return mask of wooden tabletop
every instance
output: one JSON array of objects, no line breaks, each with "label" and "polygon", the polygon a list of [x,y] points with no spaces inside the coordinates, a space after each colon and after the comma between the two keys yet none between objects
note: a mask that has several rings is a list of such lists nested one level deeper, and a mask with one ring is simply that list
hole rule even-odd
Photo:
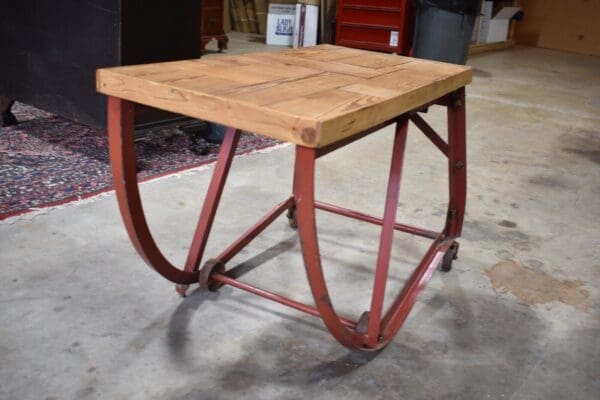
[{"label": "wooden tabletop", "polygon": [[328,45],[321,45],[312,47],[271,52],[162,63],[99,69],[97,73],[97,90],[104,94],[193,117],[218,123],[309,147],[321,147],[381,123],[432,101],[469,83],[472,78],[472,69],[468,67]]}]

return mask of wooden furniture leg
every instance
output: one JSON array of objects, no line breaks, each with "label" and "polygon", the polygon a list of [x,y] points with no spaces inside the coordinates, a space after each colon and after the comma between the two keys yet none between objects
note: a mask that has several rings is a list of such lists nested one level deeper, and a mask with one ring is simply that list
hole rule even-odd
[{"label": "wooden furniture leg", "polygon": [[0,96],[0,114],[1,112],[0,126],[3,127],[14,125],[18,123],[17,119],[11,111],[11,107],[12,107],[15,101],[6,97]]},{"label": "wooden furniture leg", "polygon": [[218,42],[218,46],[219,52],[221,52],[228,49],[228,42],[229,40],[227,36],[225,35],[224,35],[216,38]]}]

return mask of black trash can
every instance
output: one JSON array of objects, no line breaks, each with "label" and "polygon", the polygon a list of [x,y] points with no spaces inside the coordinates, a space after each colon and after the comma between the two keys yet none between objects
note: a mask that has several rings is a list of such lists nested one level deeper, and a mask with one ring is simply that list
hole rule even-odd
[{"label": "black trash can", "polygon": [[476,18],[479,12],[482,0],[415,0],[415,7],[416,15],[413,46],[413,57],[428,59],[458,64],[466,64],[469,44],[472,36]]}]

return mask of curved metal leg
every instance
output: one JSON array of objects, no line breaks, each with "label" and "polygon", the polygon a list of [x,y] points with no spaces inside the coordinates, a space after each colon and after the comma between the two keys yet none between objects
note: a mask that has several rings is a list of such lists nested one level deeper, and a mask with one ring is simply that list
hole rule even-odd
[{"label": "curved metal leg", "polygon": [[298,223],[303,255],[308,278],[316,305],[327,327],[336,339],[345,346],[365,350],[374,350],[384,347],[391,339],[380,334],[383,303],[388,271],[399,192],[404,150],[408,124],[407,115],[398,120],[393,150],[388,189],[376,269],[371,309],[362,316],[356,331],[350,330],[342,324],[331,303],[321,266],[315,219],[314,182],[314,168],[317,151],[313,149],[297,146],[294,185],[296,200]]},{"label": "curved metal leg", "polygon": [[382,338],[383,343],[389,342],[396,334],[408,316],[417,299],[418,294],[423,290],[450,247],[453,241],[444,240],[442,233],[434,242],[426,253],[419,265],[413,272],[400,293],[388,310],[382,320]]},{"label": "curved metal leg", "polygon": [[448,126],[448,144],[449,152],[448,156],[449,178],[449,204],[445,232],[448,237],[455,238],[461,236],[464,217],[466,201],[467,182],[466,167],[466,120],[465,89],[461,88],[455,92],[452,97],[452,101],[447,110]]},{"label": "curved metal leg", "polygon": [[422,291],[447,252],[454,246],[454,238],[460,236],[464,211],[466,188],[465,159],[465,123],[463,91],[459,91],[455,94],[459,100],[449,110],[449,134],[448,155],[450,162],[450,194],[449,211],[445,229],[435,240],[390,307],[382,318],[384,300],[398,200],[408,120],[406,116],[399,118],[395,138],[383,221],[370,310],[363,314],[355,330],[349,329],[342,324],[331,303],[323,274],[319,252],[314,210],[314,163],[318,152],[314,149],[297,146],[294,184],[299,230],[304,260],[310,285],[317,308],[328,329],[339,342],[348,347],[364,350],[374,350],[381,349],[391,341],[409,314],[416,301],[417,295]]},{"label": "curved metal leg", "polygon": [[296,158],[294,180],[294,192],[296,204],[296,213],[303,257],[308,279],[316,306],[327,328],[340,343],[348,347],[360,349],[364,347],[362,335],[345,327],[336,313],[330,300],[322,269],[317,236],[314,201],[314,178],[316,154],[316,149],[296,146]]},{"label": "curved metal leg", "polygon": [[451,100],[447,110],[448,120],[448,139],[447,152],[449,172],[449,204],[445,227],[443,231],[430,247],[419,265],[415,270],[385,315],[382,321],[382,330],[384,339],[393,337],[397,332],[407,317],[416,300],[417,295],[426,285],[438,265],[443,262],[446,257],[455,257],[458,250],[458,243],[454,240],[461,235],[465,210],[467,182],[466,171],[466,124],[465,91],[462,87],[450,96]]},{"label": "curved metal leg", "polygon": [[[203,205],[194,235],[186,261],[184,271],[189,273],[198,271],[201,260],[205,250],[208,239],[220,200],[239,139],[240,132],[233,128],[227,128],[216,164]],[[188,286],[178,285],[175,290],[181,295],[185,297]]]},{"label": "curved metal leg", "polygon": [[209,191],[205,201],[196,233],[193,240],[188,259],[188,263],[191,267],[184,270],[177,268],[168,261],[159,250],[151,234],[145,218],[138,187],[136,171],[136,159],[134,141],[134,104],[114,97],[108,97],[108,129],[111,164],[115,189],[122,217],[129,236],[134,246],[146,263],[164,277],[175,283],[185,285],[198,282],[199,278],[197,267],[203,252],[227,173],[233,157],[239,133],[233,129],[229,129],[226,134],[226,139],[221,149]]},{"label": "curved metal leg", "polygon": [[400,185],[408,125],[408,119],[406,116],[399,120],[397,124],[390,170],[384,214],[374,281],[371,306],[368,319],[368,347],[378,347],[378,343],[383,342],[384,338],[380,335],[381,321],[390,258],[391,254],[393,237],[399,198]]}]

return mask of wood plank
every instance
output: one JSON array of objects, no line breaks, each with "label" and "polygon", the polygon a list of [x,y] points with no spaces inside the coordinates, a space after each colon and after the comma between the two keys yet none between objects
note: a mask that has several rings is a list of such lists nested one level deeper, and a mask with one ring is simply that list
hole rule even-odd
[{"label": "wood plank", "polygon": [[473,76],[470,67],[382,54],[328,45],[307,48],[282,50],[278,52],[249,54],[242,56],[227,56],[209,59],[103,69],[98,70],[97,83],[99,92],[154,107],[251,131],[271,137],[311,147],[321,147],[415,109],[468,84]]},{"label": "wood plank", "polygon": [[508,41],[499,42],[478,44],[470,45],[468,50],[468,54],[471,55],[480,54],[485,52],[501,50],[510,48],[514,47],[515,43],[513,40],[506,40]]},{"label": "wood plank", "polygon": [[137,103],[156,107],[165,110],[250,131],[280,140],[296,143],[311,143],[318,127],[318,121],[307,119],[290,113],[271,110],[265,114],[264,108],[244,102],[240,102],[185,88],[176,88],[164,83],[150,83],[142,78],[121,75],[113,69],[99,69],[97,73],[97,90],[102,93]]},{"label": "wood plank", "polygon": [[298,65],[323,71],[324,72],[332,72],[354,76],[360,78],[368,78],[378,76],[379,73],[369,68],[359,66],[355,66],[334,61],[324,61],[301,57],[290,54],[278,54],[278,52],[271,52],[273,53],[252,54],[248,54],[248,57],[255,57],[285,66],[294,65]]},{"label": "wood plank", "polygon": [[367,83],[354,83],[349,85],[341,87],[341,89],[347,91],[361,94],[369,96],[379,97],[383,99],[388,99],[395,96],[397,96],[401,93],[397,90],[379,86],[375,86],[371,84]]},{"label": "wood plank", "polygon": [[167,84],[173,88],[209,94],[215,94],[226,90],[229,91],[236,91],[248,87],[248,85],[244,83],[227,79],[223,79],[207,76],[197,76],[191,79],[180,80],[169,82],[157,82]]},{"label": "wood plank", "polygon": [[273,103],[268,105],[269,109],[281,111],[294,110],[300,114],[309,118],[317,120],[322,120],[331,118],[335,118],[341,114],[353,112],[360,109],[380,102],[381,98],[335,88],[330,90],[315,92],[307,95]]},{"label": "wood plank", "polygon": [[455,79],[439,80],[418,86],[408,91],[404,91],[402,95],[389,98],[380,102],[373,106],[364,107],[351,113],[342,114],[321,122],[320,132],[326,132],[319,137],[319,148],[335,142],[353,134],[364,130],[393,118],[404,112],[416,109],[420,107],[468,84],[472,78],[472,71],[464,71],[464,72]]},{"label": "wood plank", "polygon": [[229,0],[222,0],[223,4],[223,29],[225,33],[231,32],[231,21],[229,4]]},{"label": "wood plank", "polygon": [[281,87],[283,82],[279,81],[266,83],[248,87],[222,91],[219,93],[228,98],[251,102],[255,104],[266,105],[295,98],[302,98],[305,96],[346,85],[356,81],[357,79],[351,76],[326,73],[300,78],[296,78],[285,82],[285,90],[283,93]]},{"label": "wood plank", "polygon": [[239,14],[240,18],[240,22],[241,32],[248,33],[250,32],[250,26],[246,8],[245,1],[243,0],[235,0],[236,4],[237,11]]},{"label": "wood plank", "polygon": [[242,83],[253,84],[266,82],[288,78],[303,77],[320,73],[320,71],[300,66],[289,66],[286,68],[281,68],[275,65],[263,64],[256,64],[252,65],[221,68],[209,68],[202,71],[203,75],[230,80]]},{"label": "wood plank", "polygon": [[525,16],[522,21],[518,21],[515,25],[515,33],[514,38],[518,44],[567,51],[582,54],[600,56],[600,5],[600,0],[578,0],[562,1],[529,0],[517,2],[523,11]]},{"label": "wood plank", "polygon": [[282,54],[290,54],[299,57],[309,58],[324,61],[328,61],[357,56],[364,55],[361,51],[356,49],[343,47],[338,47],[331,45],[324,44],[324,45],[310,47],[306,47],[298,49],[283,50]]},{"label": "wood plank", "polygon": [[399,56],[393,57],[388,57],[382,54],[374,54],[367,57],[363,55],[354,56],[346,58],[335,60],[338,62],[351,65],[377,69],[392,67],[404,64],[413,61],[413,59],[406,57]]},{"label": "wood plank", "polygon": [[246,14],[248,18],[249,30],[250,33],[257,33],[259,32],[258,28],[258,24],[256,18],[254,4],[252,0],[244,0],[245,5],[246,9]]},{"label": "wood plank", "polygon": [[228,2],[229,6],[232,23],[232,27],[234,31],[242,32],[241,19],[240,13],[238,7],[237,0],[225,0]]},{"label": "wood plank", "polygon": [[265,35],[267,26],[267,0],[254,0],[255,11],[258,27],[258,33]]}]

